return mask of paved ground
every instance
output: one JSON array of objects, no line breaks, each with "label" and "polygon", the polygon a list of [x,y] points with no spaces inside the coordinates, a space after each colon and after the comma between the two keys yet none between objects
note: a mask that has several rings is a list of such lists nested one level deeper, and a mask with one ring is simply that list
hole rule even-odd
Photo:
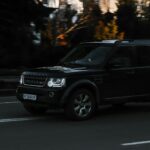
[{"label": "paved ground", "polygon": [[52,111],[48,112],[45,116],[40,116],[34,117],[24,110],[20,103],[17,101],[15,97],[1,97],[0,100],[0,150],[150,150],[150,105],[146,104],[147,105],[137,104],[128,105],[124,108],[119,108],[107,107],[100,109],[96,116],[92,119],[87,121],[78,122],[72,121],[68,121],[64,116],[62,112],[56,112]]}]

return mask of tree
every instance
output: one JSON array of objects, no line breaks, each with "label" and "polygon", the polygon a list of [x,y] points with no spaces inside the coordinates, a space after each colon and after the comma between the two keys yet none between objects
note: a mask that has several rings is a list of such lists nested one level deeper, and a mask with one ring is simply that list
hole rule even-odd
[{"label": "tree", "polygon": [[134,31],[137,21],[137,4],[136,0],[118,0],[118,1],[117,5],[118,9],[116,13],[118,21],[119,31],[121,32],[125,32],[125,37],[128,38],[134,38],[135,36],[135,29]]},{"label": "tree", "polygon": [[83,13],[80,17],[80,18],[77,23],[72,26],[68,29],[61,35],[57,37],[57,41],[61,41],[57,43],[66,44],[67,44],[72,47],[81,42],[93,40],[94,39],[95,27],[99,19],[100,20],[102,17],[102,12],[99,6],[99,5],[98,1],[92,0],[82,0],[82,1],[84,4],[84,9],[85,9]]},{"label": "tree", "polygon": [[99,2],[99,0],[81,0],[79,1],[83,2],[84,14],[88,14],[91,9],[93,9],[94,6],[95,8],[96,4],[99,8],[100,11]]},{"label": "tree", "polygon": [[144,13],[144,17],[149,23],[150,21],[150,3],[148,3],[143,6],[144,8],[143,7],[144,11],[143,9]]},{"label": "tree", "polygon": [[[0,3],[0,22],[1,20],[0,27],[0,46],[1,50],[0,53],[0,57],[4,59],[2,60],[1,58],[0,66],[3,67],[15,67],[23,65],[30,65],[30,60],[32,59],[30,53],[32,53],[33,48],[32,37],[32,32],[30,24],[32,22],[34,22],[39,25],[41,23],[42,25],[42,20],[44,17],[50,15],[48,14],[54,10],[54,9],[45,8],[38,0],[36,4],[34,0],[17,0],[13,1],[7,0],[1,0]],[[41,25],[38,27],[40,28],[43,26]]]},{"label": "tree", "polygon": [[114,39],[118,39],[122,40],[124,38],[124,34],[123,32],[119,33],[118,28],[117,22],[116,18],[113,18],[110,22],[106,23],[104,21],[100,20],[99,21],[95,29],[95,36],[94,34],[95,40],[99,40]]},{"label": "tree", "polygon": [[139,14],[138,25],[136,28],[137,28],[137,33],[138,33],[137,37],[140,38],[150,38],[150,33],[149,29],[150,25],[150,1],[148,0],[143,0],[145,1],[141,1],[140,6],[141,4],[141,9]]}]

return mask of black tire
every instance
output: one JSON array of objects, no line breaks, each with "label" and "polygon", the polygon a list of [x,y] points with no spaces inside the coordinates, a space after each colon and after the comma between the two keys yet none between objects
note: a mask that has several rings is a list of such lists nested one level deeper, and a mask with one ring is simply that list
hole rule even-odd
[{"label": "black tire", "polygon": [[26,110],[30,113],[34,115],[41,115],[45,113],[47,113],[45,112],[49,109],[48,108],[35,105],[29,104],[24,103],[23,105]]},{"label": "black tire", "polygon": [[96,103],[94,95],[88,90],[86,89],[80,89],[76,91],[75,91],[72,96],[71,96],[69,100],[68,98],[67,105],[66,103],[64,110],[65,108],[65,113],[68,118],[72,120],[85,120],[91,117],[94,113],[96,109]]}]

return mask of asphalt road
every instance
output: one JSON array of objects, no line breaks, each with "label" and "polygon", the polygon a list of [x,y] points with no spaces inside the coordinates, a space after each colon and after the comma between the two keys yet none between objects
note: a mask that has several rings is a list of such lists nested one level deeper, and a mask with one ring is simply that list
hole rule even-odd
[{"label": "asphalt road", "polygon": [[123,108],[119,108],[109,107],[101,108],[93,119],[85,121],[80,122],[70,121],[64,117],[63,112],[53,111],[49,111],[46,115],[42,116],[38,116],[34,117],[24,110],[22,106],[15,97],[1,97],[0,100],[0,150],[150,150],[150,104],[130,104]]}]

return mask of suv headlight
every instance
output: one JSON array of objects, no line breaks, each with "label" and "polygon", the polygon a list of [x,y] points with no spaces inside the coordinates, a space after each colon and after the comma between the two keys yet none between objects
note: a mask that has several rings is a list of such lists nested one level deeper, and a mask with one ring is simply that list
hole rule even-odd
[{"label": "suv headlight", "polygon": [[47,84],[48,87],[61,87],[65,86],[66,82],[66,79],[64,78],[50,78]]},{"label": "suv headlight", "polygon": [[20,84],[23,84],[23,75],[21,75],[20,79],[19,83],[20,81]]}]

